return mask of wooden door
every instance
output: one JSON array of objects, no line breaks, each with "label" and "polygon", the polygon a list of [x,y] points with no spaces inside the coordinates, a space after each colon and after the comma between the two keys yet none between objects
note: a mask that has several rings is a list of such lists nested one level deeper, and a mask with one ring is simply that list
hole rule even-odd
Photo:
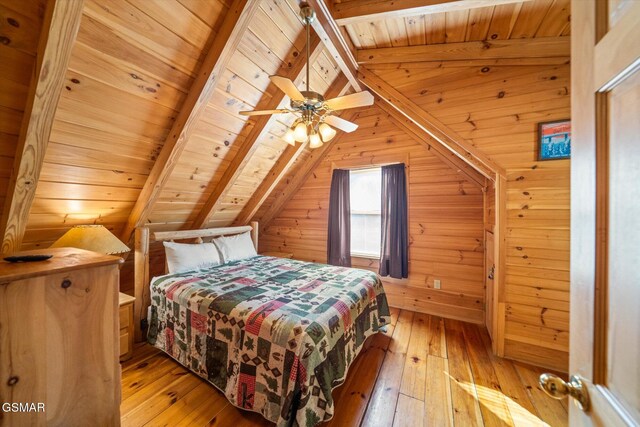
[{"label": "wooden door", "polygon": [[570,411],[570,422],[572,426],[593,425],[640,425],[640,257],[640,0],[572,0],[572,159],[570,373],[577,377],[569,387],[553,378],[540,379],[549,392],[558,395],[570,393],[577,397],[586,395],[579,390],[579,378],[589,396],[583,410],[572,404]]},{"label": "wooden door", "polygon": [[494,299],[493,295],[494,291],[494,275],[495,271],[494,254],[494,236],[492,232],[486,231],[485,240],[485,300],[485,323],[490,336],[494,339],[493,329],[494,325],[493,317],[494,313]]}]

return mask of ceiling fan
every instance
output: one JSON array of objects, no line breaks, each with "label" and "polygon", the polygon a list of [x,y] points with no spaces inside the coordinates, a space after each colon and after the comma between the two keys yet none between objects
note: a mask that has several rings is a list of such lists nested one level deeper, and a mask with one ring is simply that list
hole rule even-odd
[{"label": "ceiling fan", "polygon": [[289,108],[272,110],[241,111],[240,114],[246,116],[280,114],[293,114],[298,116],[291,126],[282,138],[288,143],[294,146],[296,142],[309,142],[309,148],[318,148],[333,138],[337,133],[334,127],[345,132],[352,132],[356,130],[358,125],[333,115],[336,111],[353,108],[372,105],[375,99],[367,90],[327,100],[320,94],[309,89],[310,61],[310,26],[315,18],[315,11],[305,2],[301,2],[300,15],[305,23],[307,40],[306,49],[307,60],[306,67],[306,90],[300,91],[290,79],[280,76],[270,76],[270,80],[291,99]]}]

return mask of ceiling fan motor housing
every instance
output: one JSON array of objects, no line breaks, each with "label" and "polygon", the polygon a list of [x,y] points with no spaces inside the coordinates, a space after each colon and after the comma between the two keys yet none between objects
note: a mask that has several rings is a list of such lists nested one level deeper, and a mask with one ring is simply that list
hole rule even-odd
[{"label": "ceiling fan motor housing", "polygon": [[320,109],[323,105],[324,101],[324,97],[320,94],[316,92],[312,91],[301,91],[301,93],[305,99],[304,101],[291,100],[291,106],[293,109],[310,110]]},{"label": "ceiling fan motor housing", "polygon": [[270,76],[271,81],[280,89],[291,98],[290,104],[291,110],[265,110],[250,112],[240,112],[246,115],[259,115],[281,113],[297,113],[298,116],[283,137],[286,142],[293,145],[297,142],[310,141],[309,148],[317,148],[334,137],[336,132],[331,126],[352,133],[358,126],[340,118],[330,116],[334,111],[373,104],[373,96],[368,92],[360,92],[336,98],[326,102],[324,97],[320,93],[310,90],[310,40],[311,24],[316,18],[316,14],[307,2],[303,1],[300,4],[300,16],[305,25],[306,35],[306,91],[299,91],[292,79],[280,76]]}]

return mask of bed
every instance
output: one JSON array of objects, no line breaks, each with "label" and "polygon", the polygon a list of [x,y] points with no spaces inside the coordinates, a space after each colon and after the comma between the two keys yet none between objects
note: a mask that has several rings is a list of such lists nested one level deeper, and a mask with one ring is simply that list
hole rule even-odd
[{"label": "bed", "polygon": [[[390,321],[387,301],[379,276],[369,271],[259,255],[219,266],[156,277],[150,281],[148,298],[148,341],[215,386],[237,407],[256,412],[280,426],[295,425],[312,427],[333,417],[334,404],[330,391],[344,382],[349,367],[362,348],[366,339],[382,329]],[[161,240],[176,236],[155,232],[155,240]],[[257,224],[252,225],[257,248]],[[236,227],[234,232],[224,228],[226,234],[232,234],[244,227]],[[221,235],[209,230],[206,236]]]}]

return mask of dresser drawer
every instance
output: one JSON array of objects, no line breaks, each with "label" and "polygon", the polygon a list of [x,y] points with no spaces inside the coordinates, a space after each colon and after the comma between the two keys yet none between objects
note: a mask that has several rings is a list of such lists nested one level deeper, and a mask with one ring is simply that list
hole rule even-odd
[{"label": "dresser drawer", "polygon": [[120,360],[123,361],[131,358],[133,351],[133,311],[135,298],[120,292],[119,311],[119,323],[120,345]]},{"label": "dresser drawer", "polygon": [[130,305],[126,304],[128,305],[122,306],[120,307],[119,312],[119,327],[121,330],[129,327],[130,321],[129,317]]}]

